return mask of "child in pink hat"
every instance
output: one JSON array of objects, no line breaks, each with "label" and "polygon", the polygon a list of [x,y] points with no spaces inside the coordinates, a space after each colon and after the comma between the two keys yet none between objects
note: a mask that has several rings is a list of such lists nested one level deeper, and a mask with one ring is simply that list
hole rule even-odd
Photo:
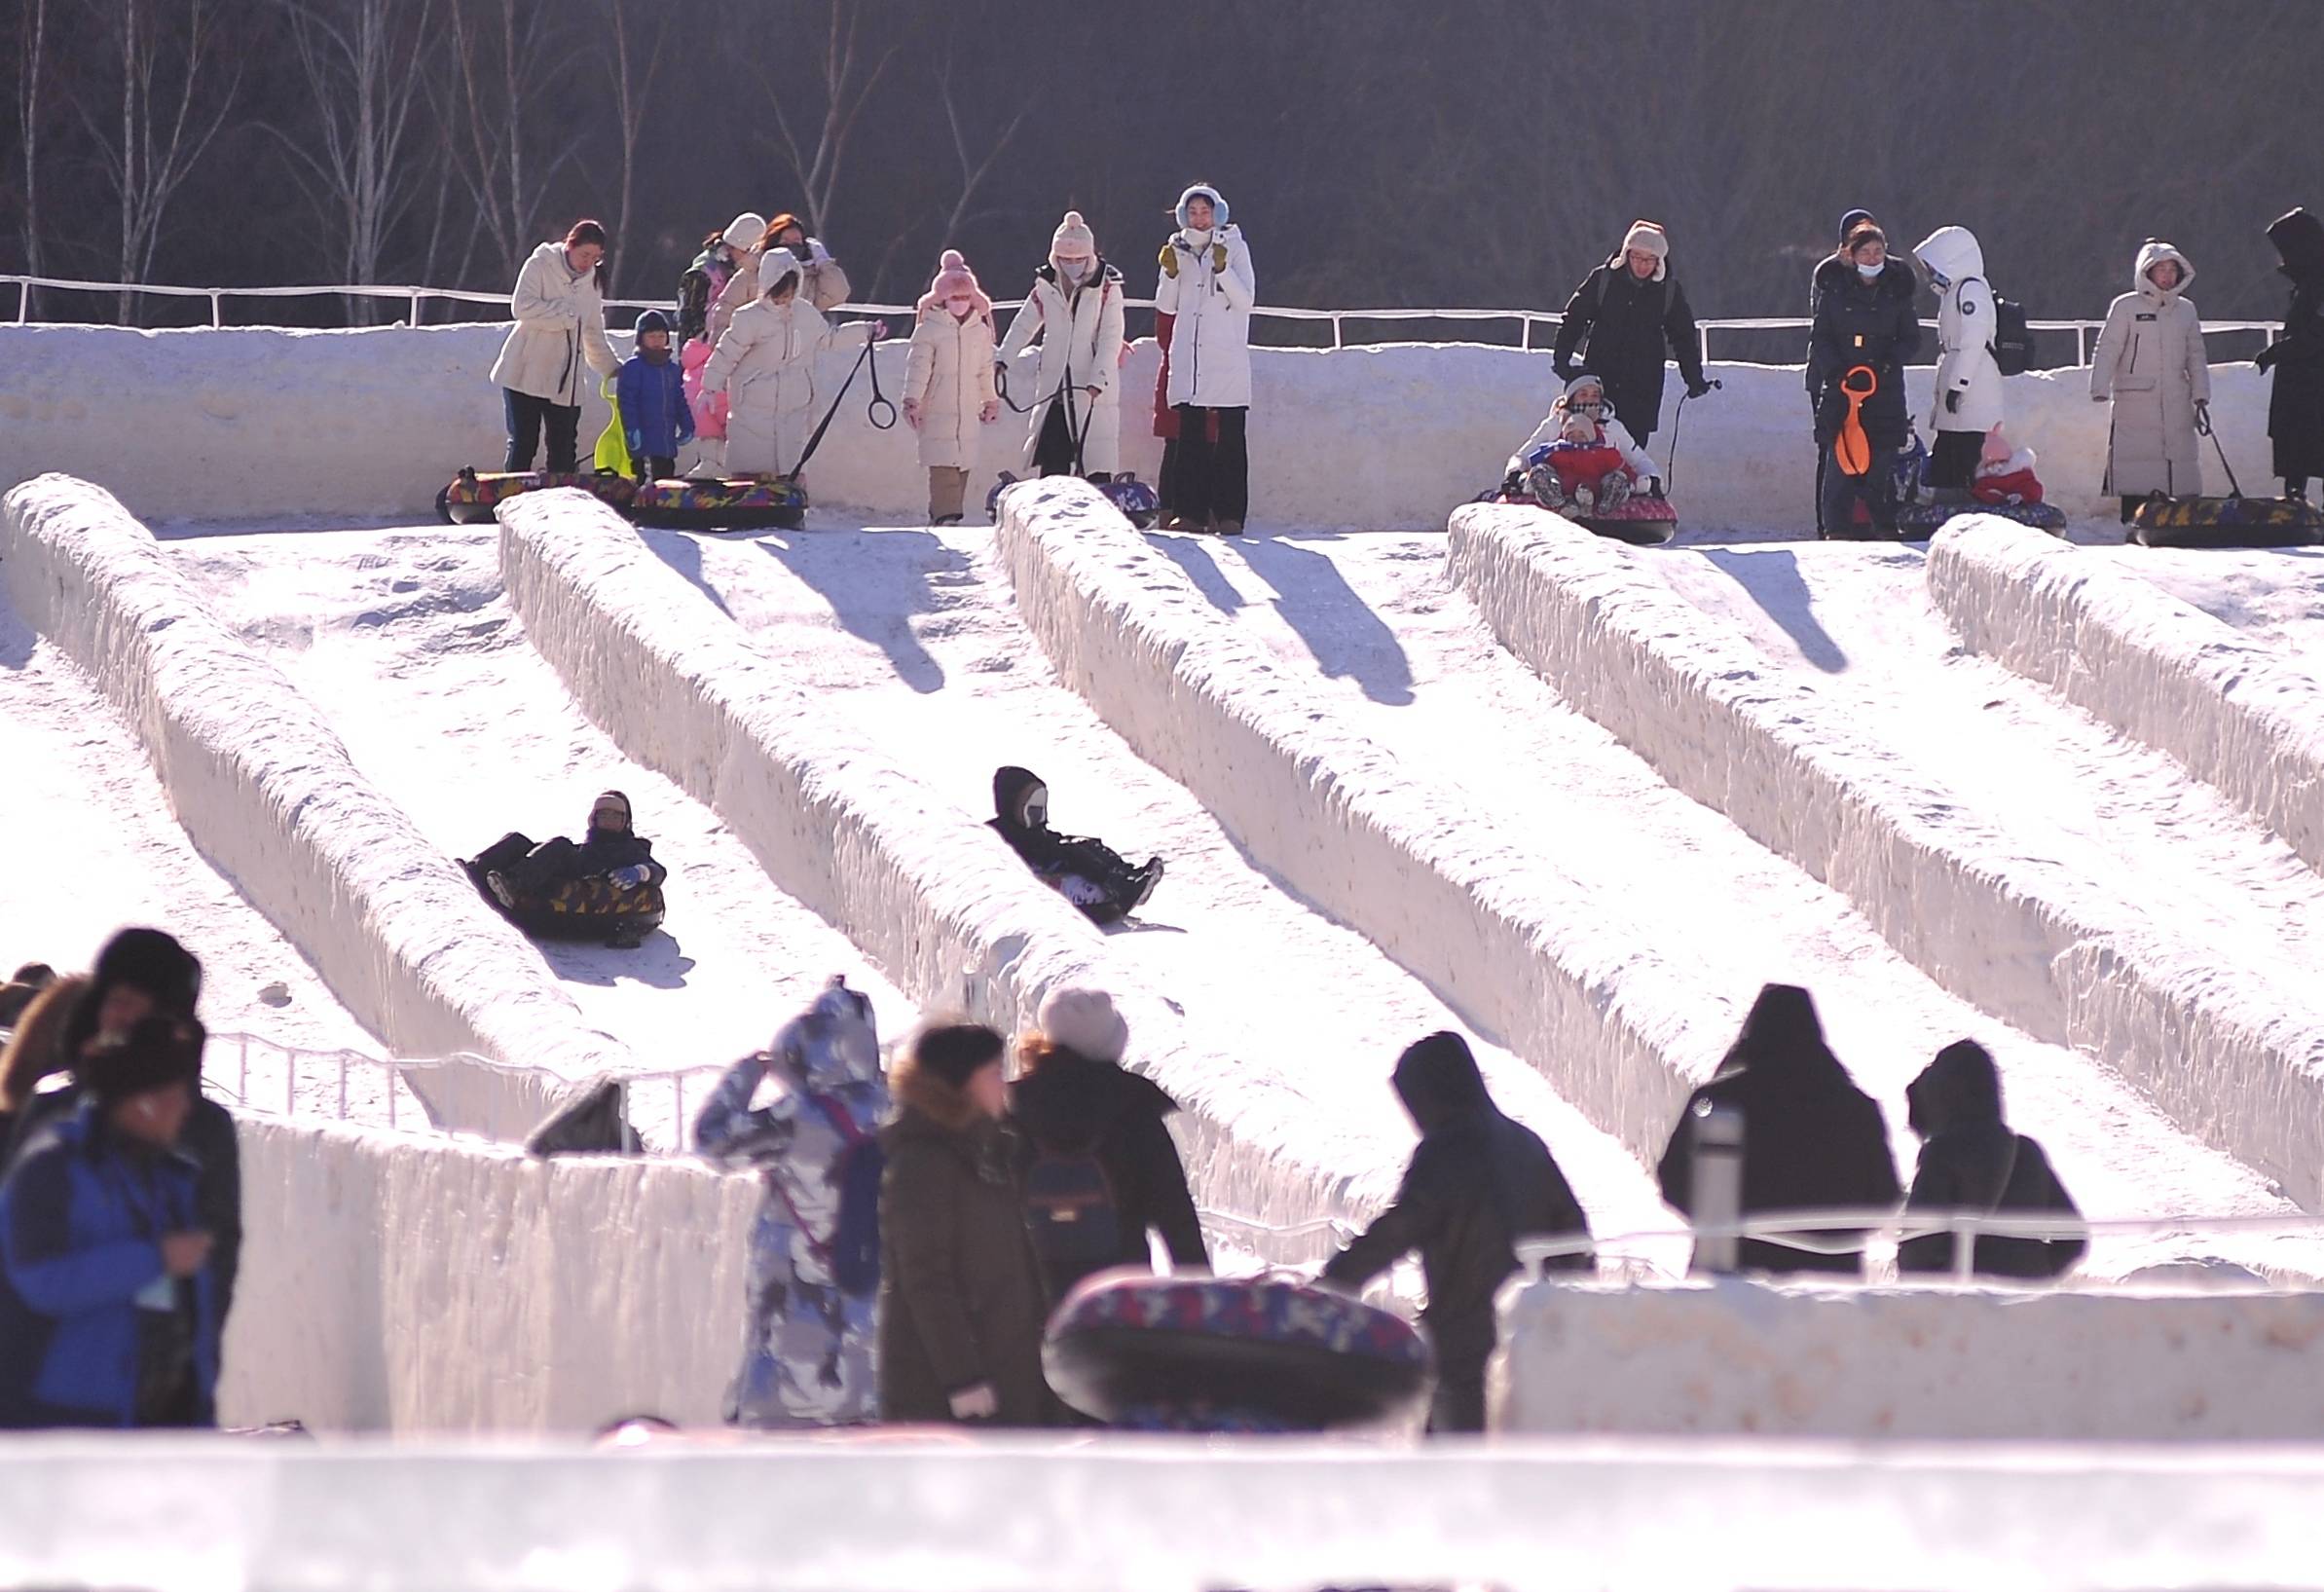
[{"label": "child in pink hat", "polygon": [[929,523],[940,527],[962,520],[967,481],[976,455],[980,427],[997,420],[999,405],[994,374],[996,342],[991,303],[958,250],[946,249],[928,292],[921,298],[910,345],[902,409],[906,422],[917,432],[919,461],[929,473]]}]

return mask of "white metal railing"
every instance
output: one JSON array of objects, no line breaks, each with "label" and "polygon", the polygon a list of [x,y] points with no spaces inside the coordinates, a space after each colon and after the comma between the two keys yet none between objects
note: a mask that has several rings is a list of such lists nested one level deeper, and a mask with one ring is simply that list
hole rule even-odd
[{"label": "white metal railing", "polygon": [[[411,324],[420,324],[424,305],[430,301],[503,307],[507,294],[410,285],[354,284],[238,287],[203,287],[143,283],[125,283],[1,274],[0,282],[17,288],[16,325],[28,325],[34,289],[101,294],[130,294],[207,300],[212,328],[224,328],[223,307],[226,300],[346,297],[401,302],[408,306]],[[1255,317],[1300,323],[1329,323],[1334,350],[1347,347],[1346,322],[1392,323],[1424,321],[1470,323],[1517,322],[1522,350],[1534,350],[1534,327],[1562,325],[1562,313],[1521,309],[1322,309],[1260,305],[1252,311]],[[1805,334],[1811,323],[1804,317],[1723,317],[1697,321],[1699,352],[1710,362],[1713,333],[1791,331]],[[2075,333],[2078,365],[2087,365],[2092,341],[2104,324],[2100,319],[2030,320],[2033,331]],[[2262,320],[2213,320],[2202,323],[2205,335],[2259,332],[2270,344],[2280,332],[2281,322]],[[910,316],[913,306],[872,304],[841,306],[845,313],[861,316]],[[671,300],[607,300],[608,309],[637,310],[669,308]],[[1128,309],[1152,309],[1151,299],[1126,299]],[[999,300],[995,308],[1014,311],[1022,300]]]}]

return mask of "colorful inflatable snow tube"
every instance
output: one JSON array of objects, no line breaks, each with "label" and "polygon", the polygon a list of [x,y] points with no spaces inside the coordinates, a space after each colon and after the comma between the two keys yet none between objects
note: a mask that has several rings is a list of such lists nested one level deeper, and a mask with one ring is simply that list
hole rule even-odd
[{"label": "colorful inflatable snow tube", "polygon": [[1404,1320],[1350,1298],[1302,1282],[1276,1278],[1164,1277],[1125,1270],[1094,1277],[1071,1293],[1050,1321],[1043,1357],[1050,1386],[1073,1407],[1110,1425],[1143,1429],[1319,1431],[1392,1423],[1416,1415],[1431,1389],[1431,1357],[1420,1333]]},{"label": "colorful inflatable snow tube", "polygon": [[[1648,495],[1633,496],[1618,505],[1597,508],[1585,516],[1569,507],[1546,510],[1593,534],[1638,546],[1664,546],[1676,537],[1680,525],[1675,509],[1666,498]],[[1480,495],[1476,501],[1543,507],[1532,496],[1504,487]]]},{"label": "colorful inflatable snow tube", "polygon": [[2150,547],[2211,549],[2299,547],[2324,541],[2324,512],[2304,501],[2271,499],[2217,498],[2167,499],[2157,496],[2138,505],[2132,540]]},{"label": "colorful inflatable snow tube", "polygon": [[806,492],[798,484],[774,477],[737,477],[733,478],[684,478],[658,480],[639,486],[630,504],[631,515],[639,524],[665,529],[719,530],[798,529],[803,526],[808,502]]},{"label": "colorful inflatable snow tube", "polygon": [[600,472],[482,472],[463,467],[449,485],[437,495],[438,516],[447,523],[475,524],[490,522],[498,503],[525,493],[567,487],[588,491],[617,510],[627,510],[638,486],[628,476]]},{"label": "colorful inflatable snow tube", "polygon": [[1896,517],[1900,540],[1927,540],[1952,519],[1971,515],[1997,517],[2055,535],[2063,531],[2067,522],[2061,510],[2045,502],[2017,503],[1991,503],[1974,500],[1967,503],[1943,504],[1917,502],[1900,506]]}]

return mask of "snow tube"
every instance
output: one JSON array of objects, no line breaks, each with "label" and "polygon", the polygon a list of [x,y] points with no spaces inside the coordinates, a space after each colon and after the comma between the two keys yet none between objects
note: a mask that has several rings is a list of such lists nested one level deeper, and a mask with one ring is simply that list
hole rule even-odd
[{"label": "snow tube", "polygon": [[1051,1388],[1072,1406],[1110,1425],[1176,1429],[1314,1431],[1385,1423],[1413,1415],[1431,1389],[1431,1360],[1426,1345],[1413,1325],[1356,1300],[1302,1282],[1277,1278],[1161,1277],[1133,1270],[1093,1277],[1070,1294],[1050,1322],[1044,1346],[1044,1368]]},{"label": "snow tube", "polygon": [[687,478],[659,480],[638,486],[630,505],[631,515],[639,524],[666,529],[728,530],[801,529],[809,502],[805,490],[796,483],[775,477],[734,477],[730,478]]},{"label": "snow tube", "polygon": [[543,940],[634,944],[663,924],[667,906],[659,886],[646,885],[624,892],[603,875],[570,880],[544,893],[526,892],[505,884],[496,890],[482,858],[461,865],[485,900],[529,937]]},{"label": "snow tube", "polygon": [[[1590,533],[1642,547],[1669,544],[1679,529],[1678,517],[1667,498],[1641,495],[1630,499],[1614,508],[1597,510],[1585,517],[1568,508],[1546,510]],[[1477,502],[1514,504],[1538,508],[1543,507],[1531,496],[1496,488],[1479,496]]]},{"label": "snow tube", "polygon": [[2214,549],[2305,546],[2324,539],[2324,514],[2310,504],[2283,500],[2230,498],[2164,499],[2157,496],[2141,503],[2135,512],[2131,540],[2149,547]]},{"label": "snow tube", "polygon": [[[1102,496],[1138,530],[1151,529],[1160,517],[1160,500],[1156,490],[1129,472],[1121,472],[1104,482],[1093,483]],[[1019,481],[1012,472],[1003,471],[988,494],[985,504],[987,516],[997,521],[999,500],[1002,492]]]},{"label": "snow tube", "polygon": [[587,491],[619,511],[628,508],[637,484],[625,476],[597,472],[481,472],[464,467],[438,496],[438,514],[446,523],[474,524],[490,522],[498,503],[525,493],[568,486]]},{"label": "snow tube", "polygon": [[2053,534],[2063,532],[2067,517],[2055,506],[2045,503],[2001,504],[1974,501],[1942,505],[1927,502],[1908,503],[1898,508],[1897,521],[1900,540],[1927,540],[1954,517],[1972,515],[1994,516]]}]

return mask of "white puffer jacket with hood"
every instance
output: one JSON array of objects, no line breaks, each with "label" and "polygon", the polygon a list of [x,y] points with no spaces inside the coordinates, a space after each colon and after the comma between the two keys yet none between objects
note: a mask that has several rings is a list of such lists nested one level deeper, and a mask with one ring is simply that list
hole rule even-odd
[{"label": "white puffer jacket with hood", "polygon": [[1937,230],[1913,251],[1939,295],[1939,355],[1930,428],[1934,431],[1984,433],[2005,421],[2003,380],[1990,344],[1997,333],[1994,300],[1977,239],[1964,227],[1948,226]]}]

